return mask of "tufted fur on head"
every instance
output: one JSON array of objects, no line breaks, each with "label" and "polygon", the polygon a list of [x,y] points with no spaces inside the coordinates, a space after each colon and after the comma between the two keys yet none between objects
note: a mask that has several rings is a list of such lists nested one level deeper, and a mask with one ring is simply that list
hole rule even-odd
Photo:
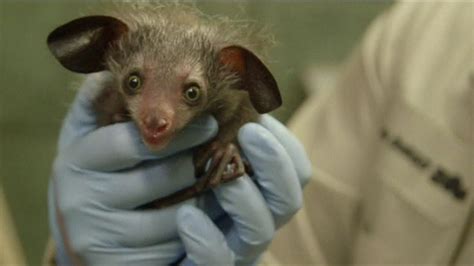
[{"label": "tufted fur on head", "polygon": [[163,76],[169,76],[173,70],[171,66],[181,63],[194,66],[195,69],[205,75],[210,83],[209,99],[216,100],[226,96],[216,97],[238,81],[239,76],[217,60],[219,53],[224,47],[233,46],[243,47],[255,54],[263,55],[273,41],[272,37],[265,29],[257,27],[254,23],[217,16],[208,16],[192,5],[176,3],[161,3],[145,1],[131,3],[117,3],[108,14],[125,22],[129,28],[128,34],[121,39],[110,49],[106,59],[106,63],[111,71],[119,75],[128,71],[130,66],[127,62],[133,61],[145,64],[154,64],[158,68],[166,66],[160,70]]}]

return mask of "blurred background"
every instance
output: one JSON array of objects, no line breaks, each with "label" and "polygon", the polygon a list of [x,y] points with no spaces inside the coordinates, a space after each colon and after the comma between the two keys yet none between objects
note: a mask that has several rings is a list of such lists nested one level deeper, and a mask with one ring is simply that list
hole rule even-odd
[{"label": "blurred background", "polygon": [[[3,188],[15,229],[20,241],[22,253],[29,265],[39,265],[48,235],[46,197],[51,165],[55,155],[56,142],[61,122],[75,93],[74,89],[82,77],[64,70],[51,56],[46,46],[46,35],[56,27],[79,16],[96,13],[97,3],[93,1],[30,1],[0,0],[0,202]],[[270,50],[268,64],[282,89],[284,106],[274,113],[277,118],[285,122],[307,95],[303,87],[308,85],[308,80],[314,87],[314,80],[321,80],[323,90],[325,78],[333,75],[333,71],[348,55],[374,17],[391,5],[390,1],[240,1],[236,2],[210,1],[198,1],[196,5],[206,13],[254,20],[262,25],[269,26],[278,44]],[[7,217],[7,209],[0,204],[0,216]]]}]

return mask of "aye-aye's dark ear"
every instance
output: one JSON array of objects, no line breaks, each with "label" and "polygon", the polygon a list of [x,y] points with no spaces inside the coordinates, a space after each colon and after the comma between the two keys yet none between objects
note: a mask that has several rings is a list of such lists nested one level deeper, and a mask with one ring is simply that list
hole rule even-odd
[{"label": "aye-aye's dark ear", "polygon": [[266,113],[275,109],[281,105],[282,101],[278,86],[273,76],[264,64],[251,51],[239,46],[229,46],[222,49],[219,53],[219,59],[221,63],[229,67],[233,71],[237,72],[241,80],[241,84],[242,88],[248,91],[251,102],[255,109],[260,113]]},{"label": "aye-aye's dark ear", "polygon": [[90,73],[105,70],[104,57],[107,49],[111,42],[115,41],[128,31],[128,26],[123,22],[115,18],[107,16],[88,16],[82,18],[76,19],[55,29],[54,31],[50,33],[47,39],[47,43],[49,48],[53,54],[64,67],[72,71],[82,73]]}]

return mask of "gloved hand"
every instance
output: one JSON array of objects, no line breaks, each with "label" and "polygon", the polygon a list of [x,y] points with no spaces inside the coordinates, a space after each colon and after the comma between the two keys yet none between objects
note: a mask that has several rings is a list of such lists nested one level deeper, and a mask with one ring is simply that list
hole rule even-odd
[{"label": "gloved hand", "polygon": [[[91,100],[100,87],[105,76],[101,74],[90,77],[83,85],[64,124],[59,143],[59,152],[54,167],[54,177],[50,183],[49,198],[50,225],[58,248],[58,264],[69,264],[78,258],[87,264],[170,264],[183,254],[187,255],[184,264],[214,265],[246,264],[255,262],[270,242],[276,228],[286,223],[301,205],[301,188],[307,181],[311,173],[310,165],[301,146],[283,126],[269,116],[263,116],[260,124],[248,124],[241,129],[239,136],[240,143],[255,172],[254,181],[245,175],[234,182],[213,189],[217,202],[211,200],[204,208],[205,213],[191,206],[197,204],[195,199],[161,210],[132,210],[135,207],[194,183],[191,147],[210,139],[217,131],[216,122],[210,118],[203,118],[192,123],[164,150],[157,154],[149,152],[143,144],[135,127],[130,123],[117,124],[98,129],[91,108]],[[222,208],[228,215],[221,215]],[[77,256],[70,256],[72,250]],[[210,220],[218,216],[217,221]]]},{"label": "gloved hand", "polygon": [[311,176],[311,165],[300,142],[281,124],[276,119],[264,114],[258,124],[250,123],[240,129],[238,139],[245,156],[251,164],[254,171],[254,177],[243,176],[231,183],[223,184],[213,190],[217,200],[228,216],[214,222],[202,211],[194,207],[186,205],[178,209],[178,229],[187,253],[187,257],[183,265],[243,265],[254,264],[272,240],[275,230],[287,223],[302,205],[302,189]]}]

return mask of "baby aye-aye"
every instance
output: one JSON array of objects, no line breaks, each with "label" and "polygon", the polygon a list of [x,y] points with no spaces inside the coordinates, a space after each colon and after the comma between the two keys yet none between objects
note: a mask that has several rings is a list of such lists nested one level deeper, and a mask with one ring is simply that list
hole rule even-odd
[{"label": "baby aye-aye", "polygon": [[123,4],[110,16],[90,16],[79,18],[57,28],[48,37],[47,43],[52,53],[65,68],[78,73],[92,73],[106,70],[112,73],[113,80],[106,84],[94,103],[98,124],[102,126],[132,119],[140,130],[143,141],[149,149],[157,151],[166,146],[181,129],[197,116],[209,114],[215,117],[219,126],[218,134],[212,141],[198,147],[194,153],[195,174],[198,180],[194,185],[150,203],[146,207],[162,208],[195,196],[221,183],[232,180],[242,175],[246,169],[239,154],[236,138],[239,129],[244,123],[258,120],[258,114],[270,112],[282,104],[277,82],[267,68],[251,50],[252,43],[258,43],[258,33],[254,29],[230,22],[221,18],[209,18],[190,6],[149,4]]}]

